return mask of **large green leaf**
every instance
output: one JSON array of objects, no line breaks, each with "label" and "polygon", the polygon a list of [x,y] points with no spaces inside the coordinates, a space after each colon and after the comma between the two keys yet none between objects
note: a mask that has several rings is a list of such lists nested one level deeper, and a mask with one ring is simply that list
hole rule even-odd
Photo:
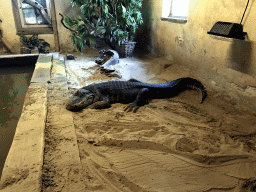
[{"label": "large green leaf", "polygon": [[136,31],[139,25],[143,23],[142,13],[141,15],[142,0],[71,0],[72,6],[79,6],[82,14],[80,19],[76,18],[72,19],[68,17],[65,18],[65,22],[68,26],[76,31],[75,36],[72,37],[72,39],[77,48],[79,52],[82,52],[82,47],[86,46],[90,47],[91,45],[95,44],[95,34],[99,35],[103,35],[108,38],[114,37],[116,43],[119,44],[127,40],[133,41],[135,37]]}]

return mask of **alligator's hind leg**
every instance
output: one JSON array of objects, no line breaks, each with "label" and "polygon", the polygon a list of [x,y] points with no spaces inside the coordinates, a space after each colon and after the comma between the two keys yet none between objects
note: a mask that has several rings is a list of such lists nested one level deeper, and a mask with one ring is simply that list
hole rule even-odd
[{"label": "alligator's hind leg", "polygon": [[130,112],[128,111],[136,112],[140,106],[144,105],[147,101],[149,99],[150,91],[148,88],[142,88],[138,93],[138,94],[135,101],[127,105],[124,110]]}]

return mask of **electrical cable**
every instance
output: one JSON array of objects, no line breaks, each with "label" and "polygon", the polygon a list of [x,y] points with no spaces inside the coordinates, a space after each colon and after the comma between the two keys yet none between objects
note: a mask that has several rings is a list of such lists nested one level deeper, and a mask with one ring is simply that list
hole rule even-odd
[{"label": "electrical cable", "polygon": [[246,11],[249,3],[249,0],[248,0],[245,10],[240,23],[241,25],[242,22]]}]

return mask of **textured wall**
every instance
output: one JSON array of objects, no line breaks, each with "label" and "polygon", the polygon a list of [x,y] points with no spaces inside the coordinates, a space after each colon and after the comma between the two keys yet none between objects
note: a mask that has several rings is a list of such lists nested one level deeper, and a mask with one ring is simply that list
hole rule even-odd
[{"label": "textured wall", "polygon": [[[12,6],[12,1],[10,0],[3,0],[2,2],[1,0],[0,13],[0,18],[2,21],[2,23],[0,23],[0,29],[1,29],[3,33],[3,37],[6,43],[8,43],[9,47],[11,47],[11,51],[14,53],[19,53],[20,49],[20,44],[19,37],[20,36],[16,35],[16,31],[13,13]],[[61,13],[65,16],[72,16],[79,13],[79,9],[78,8],[74,8],[72,9],[70,0],[55,0],[56,13],[59,36],[61,51],[70,51],[74,49],[74,47],[70,38],[71,34],[68,30],[63,27],[60,22],[61,16],[60,18],[59,13]],[[54,35],[52,34],[46,34],[44,35],[39,35],[39,38],[46,39],[44,40],[51,44],[51,48],[53,51],[55,47],[54,40]]]},{"label": "textured wall", "polygon": [[72,18],[75,17],[77,17],[77,15],[80,15],[80,9],[77,7],[72,7],[71,2],[71,0],[55,0],[56,15],[58,32],[59,32],[60,45],[61,51],[69,51],[76,50],[76,49],[71,40],[72,33],[70,31],[63,27],[64,26],[60,23],[61,17],[59,14],[60,13],[64,15],[64,16],[68,16]]},{"label": "textured wall", "polygon": [[200,71],[210,80],[218,81],[221,77],[228,81],[233,82],[244,87],[248,85],[255,86],[256,68],[256,46],[255,48],[256,34],[255,32],[256,28],[256,5],[255,1],[250,2],[247,11],[243,20],[244,31],[248,33],[249,40],[244,41],[218,37],[209,35],[207,33],[217,21],[233,22],[240,23],[247,1],[241,0],[234,1],[232,0],[213,0],[209,1],[201,0],[190,0],[187,23],[177,23],[161,20],[162,10],[162,1],[156,0],[144,1],[143,17],[146,22],[142,28],[145,30],[146,34],[150,34],[150,39],[146,43],[149,50],[154,53],[164,56],[168,59],[187,65],[192,70]]},{"label": "textured wall", "polygon": [[19,52],[19,48],[20,44],[19,42],[19,38],[16,34],[16,30],[12,10],[11,0],[7,1],[5,0],[4,2],[3,0],[1,1],[0,12],[0,18],[2,21],[2,23],[0,23],[0,29],[2,30],[4,41],[7,43],[9,48],[15,53]]}]

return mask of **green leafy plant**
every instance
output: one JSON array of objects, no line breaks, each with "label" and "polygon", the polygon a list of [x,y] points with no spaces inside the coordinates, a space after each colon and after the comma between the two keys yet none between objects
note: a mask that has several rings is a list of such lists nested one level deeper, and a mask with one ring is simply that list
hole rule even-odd
[{"label": "green leafy plant", "polygon": [[73,33],[72,39],[78,50],[81,54],[83,46],[90,46],[95,44],[95,37],[98,36],[103,37],[107,39],[114,39],[115,44],[119,46],[122,42],[129,41],[134,41],[135,35],[139,25],[143,23],[142,14],[141,15],[142,0],[71,0],[72,5],[75,6],[75,5],[80,7],[82,15],[81,17],[71,19],[70,17],[66,17],[64,21],[68,27]]},{"label": "green leafy plant", "polygon": [[37,47],[40,53],[45,53],[49,52],[44,48],[49,47],[50,49],[50,44],[44,41],[46,40],[42,39],[39,39],[37,34],[34,34],[30,37],[28,37],[23,34],[19,35],[20,37],[20,42],[26,47],[30,49],[34,49],[32,48]]}]

